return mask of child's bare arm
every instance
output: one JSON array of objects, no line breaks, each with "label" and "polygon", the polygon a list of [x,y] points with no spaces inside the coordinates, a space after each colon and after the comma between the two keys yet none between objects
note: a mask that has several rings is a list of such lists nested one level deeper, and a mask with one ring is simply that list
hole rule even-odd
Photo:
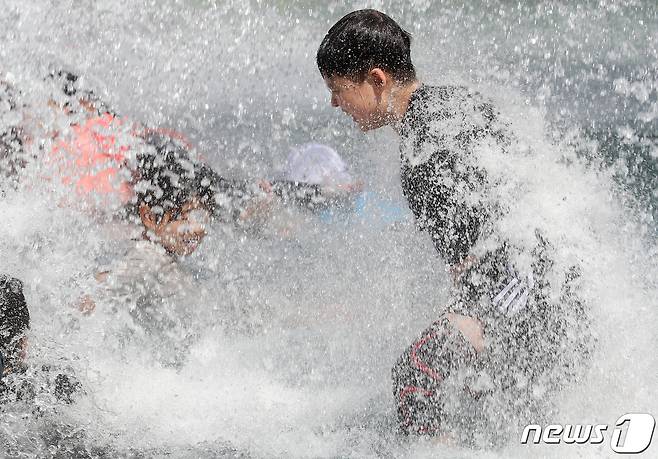
[{"label": "child's bare arm", "polygon": [[[88,294],[85,294],[79,298],[75,305],[76,308],[85,315],[90,315],[96,309],[96,304],[92,296]],[[94,274],[94,279],[99,283],[104,283],[109,275],[111,271],[102,271]]]},{"label": "child's bare arm", "polygon": [[250,224],[261,223],[268,218],[272,209],[273,194],[272,190],[272,186],[267,180],[262,180],[257,183],[263,193],[261,195],[255,196],[239,215],[239,221]]}]

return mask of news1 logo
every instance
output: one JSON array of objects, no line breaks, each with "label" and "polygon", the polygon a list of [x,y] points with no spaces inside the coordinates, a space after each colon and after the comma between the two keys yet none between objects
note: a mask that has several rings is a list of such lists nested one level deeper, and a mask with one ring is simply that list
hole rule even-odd
[{"label": "news1 logo", "polygon": [[[521,437],[521,443],[526,445],[530,441],[535,444],[542,442],[548,444],[557,444],[561,443],[570,444],[601,444],[605,439],[605,434],[609,429],[609,425],[565,425],[555,424],[549,425],[542,429],[539,425],[532,424],[526,426]],[[644,452],[651,443],[656,423],[652,415],[645,413],[629,413],[618,418],[612,430],[610,445],[612,451],[622,454],[638,454]]]}]

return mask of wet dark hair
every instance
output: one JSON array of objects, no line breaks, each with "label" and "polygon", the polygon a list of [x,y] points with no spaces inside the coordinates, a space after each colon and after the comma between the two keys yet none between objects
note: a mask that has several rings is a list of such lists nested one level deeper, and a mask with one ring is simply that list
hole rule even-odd
[{"label": "wet dark hair", "polygon": [[3,355],[6,362],[10,362],[17,358],[19,350],[19,340],[29,328],[30,324],[30,317],[28,307],[23,294],[23,285],[21,281],[15,278],[0,273],[0,351]]},{"label": "wet dark hair", "polygon": [[71,101],[75,100],[83,100],[93,105],[99,113],[110,113],[114,114],[103,100],[91,89],[82,89],[79,82],[80,78],[76,73],[65,69],[50,69],[44,80],[53,82],[59,89],[63,95],[70,100],[63,105],[68,108],[75,108]]},{"label": "wet dark hair", "polygon": [[61,83],[61,90],[64,95],[69,96],[75,96],[78,92],[76,84],[79,78],[79,76],[71,72],[64,70],[51,70],[48,75],[47,78]]},{"label": "wet dark hair", "polygon": [[196,198],[212,215],[215,209],[215,192],[213,186],[216,180],[216,175],[211,168],[190,159],[188,151],[177,142],[157,136],[146,139],[150,144],[155,146],[155,152],[140,154],[137,159],[138,180],[135,189],[137,198],[136,211],[142,203],[148,205],[155,214],[158,220],[167,212],[173,212],[175,217],[185,204]]},{"label": "wet dark hair", "polygon": [[409,33],[402,29],[392,18],[381,12],[371,9],[364,9],[349,13],[332,26],[323,40],[318,50],[316,59],[319,70],[323,77],[327,78],[335,76],[346,77],[353,80],[362,81],[368,71],[374,68],[380,68],[388,73],[399,83],[406,83],[416,79],[416,75],[410,54],[411,37]]}]

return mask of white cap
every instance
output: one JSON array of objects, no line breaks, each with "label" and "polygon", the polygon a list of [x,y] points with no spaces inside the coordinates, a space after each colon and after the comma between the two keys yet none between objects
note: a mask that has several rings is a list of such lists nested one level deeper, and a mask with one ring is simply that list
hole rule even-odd
[{"label": "white cap", "polygon": [[336,151],[330,147],[322,144],[312,143],[308,143],[293,149],[289,155],[285,169],[285,178],[290,181],[321,185],[334,185],[352,183],[352,176],[347,172],[348,166]]}]

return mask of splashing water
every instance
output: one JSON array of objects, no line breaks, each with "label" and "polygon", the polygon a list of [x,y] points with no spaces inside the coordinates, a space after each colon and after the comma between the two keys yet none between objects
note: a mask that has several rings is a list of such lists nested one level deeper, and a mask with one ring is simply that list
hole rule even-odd
[{"label": "splashing water", "polygon": [[[612,454],[607,446],[511,446],[496,452],[465,450],[396,434],[389,368],[408,343],[439,315],[448,298],[448,278],[427,237],[408,224],[390,232],[364,225],[325,225],[302,219],[293,238],[251,237],[216,226],[185,265],[195,276],[196,287],[182,302],[199,334],[184,362],[175,369],[151,359],[152,349],[142,341],[124,341],[128,318],[109,300],[99,301],[95,314],[83,317],[71,306],[84,291],[86,276],[98,269],[98,259],[114,251],[117,230],[99,219],[57,204],[64,187],[53,194],[36,169],[29,169],[19,187],[7,187],[0,201],[2,271],[23,279],[32,316],[29,358],[35,362],[62,362],[73,367],[86,392],[73,405],[55,406],[42,400],[42,416],[29,416],[21,405],[5,407],[0,424],[0,444],[16,455],[96,454],[119,455],[340,457],[466,455],[521,457],[528,455]],[[424,82],[469,84],[495,100],[530,153],[512,164],[492,160],[492,168],[521,182],[526,194],[515,204],[517,220],[505,222],[520,230],[539,220],[567,257],[580,258],[599,342],[587,380],[555,401],[558,424],[610,424],[627,411],[658,414],[656,343],[658,276],[656,236],[658,136],[658,13],[652,1],[601,2],[579,5],[533,2],[531,6],[511,6],[504,2],[369,2],[397,20],[414,35],[413,58]],[[53,63],[76,69],[118,112],[153,125],[172,127],[188,135],[208,161],[225,175],[252,178],[272,176],[293,145],[309,141],[328,143],[340,151],[369,187],[401,203],[397,140],[388,130],[364,136],[331,107],[313,60],[318,43],[334,21],[365,3],[259,2],[162,1],[52,2],[45,4],[4,0],[0,17],[0,77],[21,89],[35,119],[45,120],[45,131],[57,129],[57,120],[48,116],[43,71]]]}]

